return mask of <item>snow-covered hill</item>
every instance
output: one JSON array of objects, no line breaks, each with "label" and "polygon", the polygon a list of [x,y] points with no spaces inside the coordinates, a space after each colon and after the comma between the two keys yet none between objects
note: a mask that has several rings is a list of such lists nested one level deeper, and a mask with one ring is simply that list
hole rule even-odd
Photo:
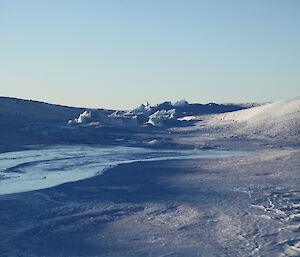
[{"label": "snow-covered hill", "polygon": [[20,99],[7,97],[0,97],[0,120],[21,121],[65,121],[80,114],[85,109],[81,108],[76,108],[70,107],[51,104],[37,101]]},{"label": "snow-covered hill", "polygon": [[212,116],[208,118],[207,123],[208,127],[219,128],[226,132],[226,130],[240,134],[252,136],[257,135],[261,135],[273,137],[284,137],[300,135],[300,96],[292,99],[271,103],[256,107],[244,110]]}]

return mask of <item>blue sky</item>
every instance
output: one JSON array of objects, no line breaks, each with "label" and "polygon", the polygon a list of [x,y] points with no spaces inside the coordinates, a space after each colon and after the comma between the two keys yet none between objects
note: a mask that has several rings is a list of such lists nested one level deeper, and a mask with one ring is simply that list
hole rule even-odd
[{"label": "blue sky", "polygon": [[300,80],[299,76],[300,64],[300,1],[296,0],[167,0],[35,0],[18,1],[12,0],[0,0],[0,95],[39,100],[55,103],[74,106],[116,108],[124,109],[134,107],[147,101],[153,104],[167,100],[185,99],[191,102],[251,102],[274,101],[300,95]]}]

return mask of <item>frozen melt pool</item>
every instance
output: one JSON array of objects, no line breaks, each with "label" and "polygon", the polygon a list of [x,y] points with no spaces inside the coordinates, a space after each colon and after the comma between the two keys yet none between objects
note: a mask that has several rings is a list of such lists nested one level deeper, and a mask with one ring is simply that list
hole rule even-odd
[{"label": "frozen melt pool", "polygon": [[116,146],[108,147],[80,146],[56,146],[46,148],[4,153],[0,154],[0,195],[29,191],[47,188],[68,182],[80,180],[101,174],[109,167],[124,163],[129,163],[137,161],[147,161],[196,158],[207,157],[230,156],[238,156],[245,155],[247,152],[235,151],[207,150],[164,150],[145,148]]}]

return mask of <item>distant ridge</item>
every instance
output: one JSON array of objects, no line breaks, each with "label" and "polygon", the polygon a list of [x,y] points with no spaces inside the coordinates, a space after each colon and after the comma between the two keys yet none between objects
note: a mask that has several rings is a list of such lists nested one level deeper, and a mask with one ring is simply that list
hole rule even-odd
[{"label": "distant ridge", "polygon": [[82,108],[65,106],[56,104],[52,104],[44,102],[32,100],[28,100],[10,97],[6,97],[0,96],[0,120],[10,120],[14,119],[30,121],[38,121],[36,120],[45,121],[50,121],[65,122],[70,119],[75,118],[87,108]]},{"label": "distant ridge", "polygon": [[76,108],[58,105],[37,101],[6,97],[0,97],[0,119],[3,120],[21,119],[22,120],[47,120],[60,121],[68,119],[68,117],[72,117],[77,115],[82,112],[83,108]]},{"label": "distant ridge", "polygon": [[[56,104],[52,104],[40,101],[32,100],[28,100],[11,97],[0,96],[0,120],[11,120],[18,119],[19,122],[23,120],[26,121],[50,121],[65,122],[71,119],[75,119],[88,108],[83,108],[65,106]],[[239,104],[218,104],[214,103],[202,104],[194,103],[196,104],[187,104],[182,106],[178,105],[179,106],[174,105],[170,102],[164,102],[151,108],[151,113],[161,110],[169,110],[175,108],[177,113],[179,116],[190,115],[194,115],[211,114],[229,112],[245,109],[254,106]],[[96,109],[104,114],[110,114],[113,110]]]}]

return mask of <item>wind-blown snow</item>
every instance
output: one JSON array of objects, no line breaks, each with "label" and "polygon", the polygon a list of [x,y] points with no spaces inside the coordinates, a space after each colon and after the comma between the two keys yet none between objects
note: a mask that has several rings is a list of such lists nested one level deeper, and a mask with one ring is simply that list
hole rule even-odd
[{"label": "wind-blown snow", "polygon": [[222,127],[226,130],[233,131],[239,134],[252,135],[261,135],[275,137],[282,137],[295,136],[300,134],[300,97],[291,99],[272,103],[271,103],[256,107],[239,111],[211,116],[206,120],[208,127]]}]

